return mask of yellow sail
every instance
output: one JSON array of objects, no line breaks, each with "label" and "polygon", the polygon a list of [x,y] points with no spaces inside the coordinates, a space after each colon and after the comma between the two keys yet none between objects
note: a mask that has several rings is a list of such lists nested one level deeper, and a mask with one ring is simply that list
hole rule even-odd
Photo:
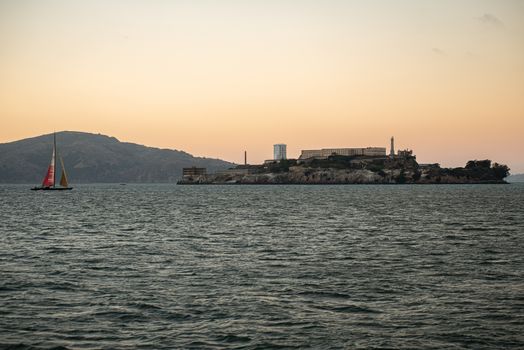
[{"label": "yellow sail", "polygon": [[62,157],[60,157],[61,166],[62,170],[61,174],[60,185],[64,187],[68,187],[68,183],[67,176],[65,170],[65,168],[63,162]]}]

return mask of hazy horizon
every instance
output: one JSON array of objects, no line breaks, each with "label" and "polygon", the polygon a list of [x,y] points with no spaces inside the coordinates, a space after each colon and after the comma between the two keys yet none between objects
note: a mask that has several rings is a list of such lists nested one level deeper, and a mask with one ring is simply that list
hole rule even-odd
[{"label": "hazy horizon", "polygon": [[[28,139],[51,135],[54,133],[56,134],[65,133],[87,133],[82,131],[74,130],[58,130],[51,133],[40,135],[36,135],[33,137],[29,137],[25,139],[11,141],[5,142],[7,143],[21,141]],[[157,148],[158,149],[178,151],[186,152],[185,150],[181,149],[162,147],[156,147],[120,139],[121,138],[116,138],[119,142],[135,144],[147,147]],[[228,161],[225,159],[202,156],[191,154],[192,156],[197,157],[203,157],[207,159],[216,159]],[[300,154],[295,155],[291,154],[292,155],[288,154],[288,159],[299,159]],[[92,135],[99,135],[109,137],[116,137],[112,135],[108,135],[100,133],[88,133]],[[517,175],[519,176],[524,174],[522,174],[513,170],[510,171],[510,175]],[[243,164],[243,159],[242,162],[231,162],[238,164]],[[385,147],[388,154],[390,149],[391,148]],[[465,163],[457,166],[461,167],[465,166]],[[446,164],[439,164],[442,166],[446,167]],[[482,159],[476,158],[473,160],[480,160]],[[247,162],[251,164],[257,164],[252,162]],[[60,138],[58,137],[58,143],[60,142]],[[268,159],[272,159],[272,157],[268,157]],[[496,162],[496,159],[491,161]],[[0,145],[4,143],[0,142]]]},{"label": "hazy horizon", "polygon": [[259,163],[272,157],[272,144],[287,143],[289,157],[298,157],[301,149],[379,146],[389,148],[389,137],[395,136],[397,149],[412,148],[420,163],[440,162],[443,166],[463,166],[468,159],[488,159],[509,165],[513,173],[524,173],[524,4],[520,1],[386,1],[304,1],[201,2],[178,1],[0,1],[0,111],[3,123],[0,139],[3,143],[63,130],[99,133],[147,146],[183,150],[194,155],[242,163],[244,150],[248,151],[249,163]]}]

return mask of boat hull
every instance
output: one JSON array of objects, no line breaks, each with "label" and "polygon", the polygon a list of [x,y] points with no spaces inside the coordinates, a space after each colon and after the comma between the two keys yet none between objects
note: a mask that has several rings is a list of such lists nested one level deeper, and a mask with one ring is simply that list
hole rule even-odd
[{"label": "boat hull", "polygon": [[47,191],[58,191],[71,190],[74,188],[70,187],[35,187],[33,188],[30,189],[34,191],[40,190]]}]

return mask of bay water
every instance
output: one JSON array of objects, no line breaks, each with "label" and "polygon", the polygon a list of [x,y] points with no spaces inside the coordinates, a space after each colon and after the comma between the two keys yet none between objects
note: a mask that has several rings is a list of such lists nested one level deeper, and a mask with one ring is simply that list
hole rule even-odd
[{"label": "bay water", "polygon": [[183,348],[206,349],[358,349],[381,348],[416,349],[524,349],[524,184],[495,185],[457,185],[193,186],[130,184],[77,185],[73,191],[32,191],[25,185],[0,185],[0,349],[164,349]]}]

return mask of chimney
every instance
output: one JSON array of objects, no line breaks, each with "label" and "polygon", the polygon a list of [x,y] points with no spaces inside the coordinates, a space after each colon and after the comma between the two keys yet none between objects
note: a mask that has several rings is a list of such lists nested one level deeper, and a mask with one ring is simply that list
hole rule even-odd
[{"label": "chimney", "polygon": [[394,137],[391,137],[391,145],[390,154],[390,158],[394,158],[395,154],[394,147]]}]

